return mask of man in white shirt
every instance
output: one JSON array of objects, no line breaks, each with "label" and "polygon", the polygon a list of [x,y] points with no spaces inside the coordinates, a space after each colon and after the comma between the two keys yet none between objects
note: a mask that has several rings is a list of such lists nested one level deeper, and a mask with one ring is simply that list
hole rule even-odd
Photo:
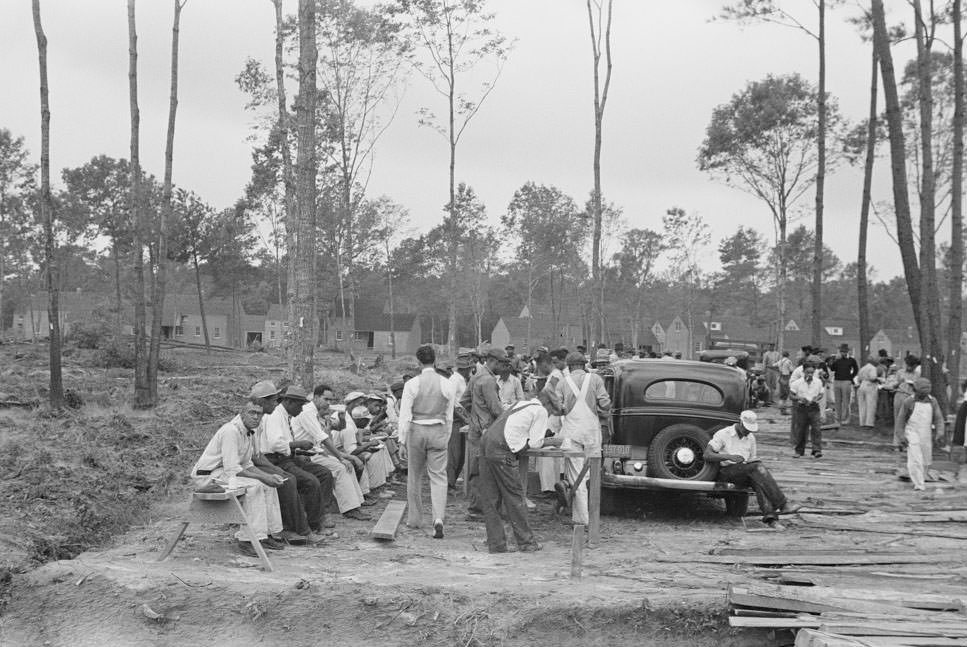
[{"label": "man in white shirt", "polygon": [[795,441],[794,456],[799,457],[804,455],[807,433],[811,441],[813,458],[818,458],[822,457],[822,434],[820,416],[820,407],[826,391],[823,381],[815,376],[815,367],[810,364],[804,364],[802,368],[802,378],[794,380],[790,385],[790,393],[796,409],[793,418],[793,437]]},{"label": "man in white shirt", "polygon": [[491,424],[482,437],[479,492],[485,520],[488,548],[491,553],[507,552],[506,536],[500,510],[511,524],[520,553],[542,550],[542,546],[536,541],[529,525],[523,505],[523,496],[517,464],[520,459],[527,460],[526,451],[528,447],[539,448],[544,446],[548,415],[547,407],[553,398],[553,391],[543,389],[537,398],[518,402]]},{"label": "man in white shirt", "polygon": [[291,419],[292,436],[296,441],[307,440],[313,443],[313,448],[317,453],[311,458],[311,462],[322,466],[329,470],[333,478],[333,493],[340,512],[344,517],[362,521],[371,520],[371,516],[361,511],[360,507],[366,502],[356,476],[355,467],[350,455],[337,449],[333,444],[328,433],[319,420],[321,416],[328,414],[329,402],[326,396],[333,397],[333,390],[327,385],[318,385],[313,392],[313,399],[303,405],[302,411]]},{"label": "man in white shirt", "polygon": [[503,410],[509,409],[514,404],[524,399],[524,394],[521,379],[512,373],[512,364],[508,359],[499,363],[496,370],[498,393]]},{"label": "man in white shirt", "polygon": [[756,494],[758,504],[763,516],[763,521],[777,529],[783,529],[778,523],[778,515],[797,512],[800,508],[787,500],[770,472],[757,457],[757,448],[754,432],[758,430],[757,416],[754,411],[747,410],[740,413],[740,422],[718,430],[713,436],[703,454],[705,461],[720,463],[719,479],[733,483],[740,487],[752,487]]},{"label": "man in white shirt", "polygon": [[421,374],[410,379],[404,386],[399,421],[399,436],[407,451],[408,463],[407,487],[408,509],[408,527],[419,528],[423,522],[423,510],[421,492],[425,474],[429,477],[433,518],[434,538],[442,539],[447,493],[446,463],[448,443],[454,415],[455,396],[451,382],[435,371],[436,356],[432,345],[424,345],[417,349],[416,356],[422,367]]},{"label": "man in white shirt", "polygon": [[[241,503],[252,529],[263,547],[274,550],[281,549],[284,545],[282,538],[272,538],[283,530],[279,500],[275,490],[286,481],[283,476],[262,471],[252,463],[253,449],[252,437],[262,418],[263,413],[261,405],[249,399],[233,419],[219,428],[206,447],[203,453],[191,471],[191,477],[198,488],[226,489],[245,488],[245,496],[241,498]],[[240,550],[248,555],[256,555],[255,550],[249,544],[250,540],[247,533],[241,527],[236,534]]]}]

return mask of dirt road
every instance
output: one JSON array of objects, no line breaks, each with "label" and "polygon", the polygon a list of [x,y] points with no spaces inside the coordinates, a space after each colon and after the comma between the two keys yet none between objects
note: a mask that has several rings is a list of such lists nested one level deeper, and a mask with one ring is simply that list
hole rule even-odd
[{"label": "dirt road", "polygon": [[[491,555],[486,550],[482,523],[463,521],[463,497],[451,498],[444,540],[402,526],[396,542],[377,542],[367,536],[374,522],[338,520],[339,538],[315,548],[292,547],[269,554],[277,570],[262,573],[256,560],[237,554],[227,527],[190,526],[186,537],[166,562],[155,561],[185,505],[184,491],[174,488],[170,499],[157,498],[143,525],[114,538],[108,546],[17,575],[0,621],[0,645],[222,645],[255,642],[266,645],[571,645],[773,645],[789,636],[728,629],[725,595],[729,584],[750,584],[790,571],[855,587],[901,584],[913,591],[964,591],[967,529],[963,523],[906,523],[903,512],[967,507],[963,487],[941,482],[922,494],[893,477],[893,455],[881,439],[842,432],[828,433],[829,445],[822,459],[794,459],[787,447],[788,420],[767,409],[758,435],[760,451],[789,496],[807,505],[812,513],[789,517],[785,533],[766,530],[754,515],[737,522],[725,518],[723,503],[695,495],[650,495],[626,503],[623,516],[603,517],[601,545],[585,552],[584,577],[570,579],[571,528],[553,516],[551,500],[541,500],[531,519],[545,551]],[[817,566],[788,569],[712,562],[727,554],[855,553],[859,550],[936,557],[928,564],[885,564],[875,567]],[[395,498],[405,499],[405,489],[397,486]],[[384,503],[368,509],[379,515]]]}]

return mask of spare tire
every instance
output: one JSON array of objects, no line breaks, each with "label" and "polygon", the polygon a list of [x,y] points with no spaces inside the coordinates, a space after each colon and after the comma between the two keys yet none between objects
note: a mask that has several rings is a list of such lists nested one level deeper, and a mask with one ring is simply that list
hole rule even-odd
[{"label": "spare tire", "polygon": [[703,455],[710,438],[708,433],[695,425],[687,424],[674,424],[664,429],[655,436],[648,448],[648,474],[653,477],[670,479],[704,481],[715,480],[718,465],[705,461]]}]

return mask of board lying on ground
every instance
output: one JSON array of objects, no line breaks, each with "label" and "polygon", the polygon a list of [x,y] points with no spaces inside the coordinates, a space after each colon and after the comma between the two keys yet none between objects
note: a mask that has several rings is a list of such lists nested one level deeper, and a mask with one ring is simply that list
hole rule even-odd
[{"label": "board lying on ground", "polygon": [[395,540],[396,533],[406,508],[406,502],[393,500],[389,502],[376,524],[371,532],[371,536],[376,539],[389,540]]}]

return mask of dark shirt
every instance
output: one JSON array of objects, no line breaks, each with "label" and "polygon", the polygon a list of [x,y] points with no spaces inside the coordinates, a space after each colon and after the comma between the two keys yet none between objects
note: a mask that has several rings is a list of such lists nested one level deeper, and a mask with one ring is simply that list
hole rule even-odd
[{"label": "dark shirt", "polygon": [[834,374],[834,380],[839,381],[850,381],[856,376],[859,371],[859,366],[855,359],[850,357],[845,357],[839,356],[830,366]]}]

